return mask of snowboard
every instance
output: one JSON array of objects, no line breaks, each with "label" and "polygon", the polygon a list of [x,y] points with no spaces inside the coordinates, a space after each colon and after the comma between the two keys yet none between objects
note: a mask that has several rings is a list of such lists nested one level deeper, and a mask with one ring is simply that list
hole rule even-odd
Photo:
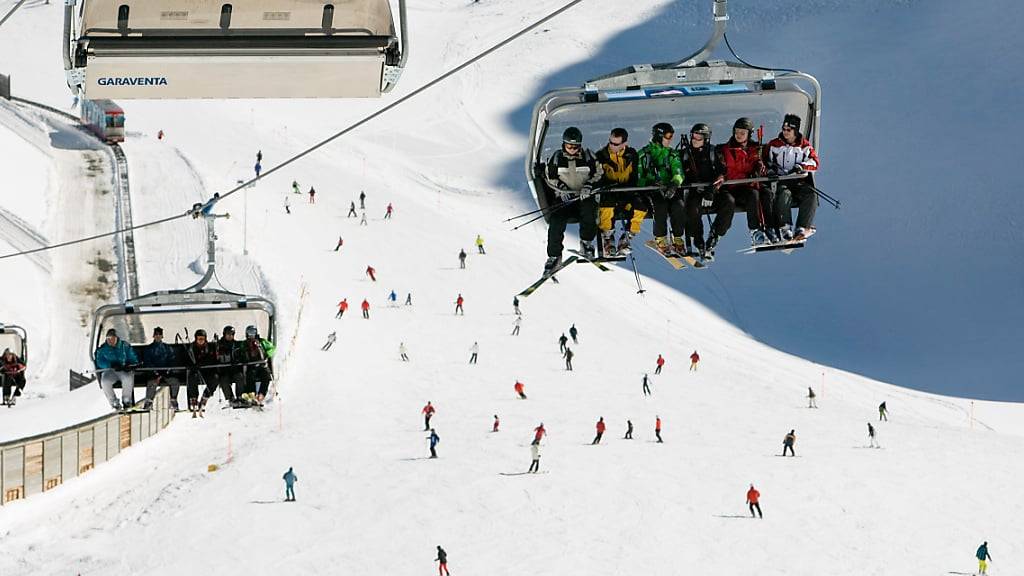
[{"label": "snowboard", "polygon": [[519,297],[527,297],[535,291],[545,282],[550,279],[554,281],[554,276],[565,267],[577,261],[577,256],[573,256],[563,261],[558,267],[549,273],[542,275],[542,277],[518,294]]}]

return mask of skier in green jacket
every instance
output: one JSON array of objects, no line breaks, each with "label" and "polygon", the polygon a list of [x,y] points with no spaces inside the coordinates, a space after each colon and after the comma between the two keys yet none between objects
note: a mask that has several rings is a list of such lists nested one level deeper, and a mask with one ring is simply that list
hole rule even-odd
[{"label": "skier in green jacket", "polygon": [[[684,191],[677,188],[684,182],[682,164],[678,151],[673,148],[674,128],[669,123],[661,122],[653,125],[651,141],[639,151],[638,177],[638,186],[656,186],[660,189],[651,193],[654,215],[654,231],[655,241],[659,250],[666,255],[674,253],[685,254],[684,226],[686,217],[684,205]],[[668,231],[667,221],[671,216],[672,238],[671,246],[666,236]]]}]

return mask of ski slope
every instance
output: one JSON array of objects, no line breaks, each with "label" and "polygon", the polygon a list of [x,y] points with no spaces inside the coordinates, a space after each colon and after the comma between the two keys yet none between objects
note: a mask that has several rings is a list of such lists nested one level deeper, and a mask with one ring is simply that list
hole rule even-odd
[{"label": "ski slope", "polygon": [[[625,15],[617,4],[594,1],[411,103],[221,204],[233,217],[219,225],[219,277],[229,289],[266,292],[277,300],[279,317],[279,401],[263,413],[211,409],[204,420],[179,418],[164,432],[57,490],[0,508],[1,574],[321,574],[347,570],[396,575],[431,574],[435,545],[444,545],[455,574],[676,573],[790,575],[938,574],[973,571],[973,549],[987,539],[995,559],[990,574],[1011,574],[1022,562],[1024,547],[1012,537],[1024,529],[1015,498],[1024,433],[1019,405],[944,397],[894,386],[801,359],[762,344],[690,296],[647,276],[641,298],[630,273],[577,265],[524,301],[522,332],[513,338],[512,295],[539,275],[544,231],[541,225],[510,233],[503,219],[532,207],[505,167],[521,160],[522,128],[505,121],[547,85],[540,77],[565,53],[579,59],[600,49],[605,41],[675,8],[654,2]],[[377,102],[125,102],[135,222],[179,211],[249,175],[258,148],[267,168],[381,104]],[[413,3],[411,14],[423,31],[402,91],[427,81],[557,4],[486,1]],[[190,285],[203,263],[203,230],[189,219],[136,235],[142,291]],[[54,63],[41,38],[59,22],[59,5],[25,9],[0,33],[0,51],[13,42],[39,42],[39,70]],[[25,69],[14,77],[48,103],[67,103],[61,80]],[[539,476],[502,476],[528,469],[530,432],[541,421],[547,427]],[[435,405],[440,459],[429,461],[419,409],[429,400]],[[580,331],[573,372],[564,371],[556,340],[574,322]],[[877,425],[882,450],[867,449],[866,426],[884,400],[892,421]],[[750,482],[761,491],[764,520],[748,520],[743,498]],[[291,465],[299,477],[296,504],[284,504],[280,476]],[[639,389],[659,353],[668,361],[647,399]],[[344,216],[361,189],[367,191],[368,224]],[[798,458],[780,458],[782,436],[794,428]],[[292,179],[318,190],[316,205],[290,192]],[[601,446],[590,446],[595,423],[602,415],[610,427]],[[24,140],[9,140],[14,159],[36,155]],[[414,306],[386,306],[389,291],[413,297]],[[665,445],[652,443],[654,417],[662,417]],[[806,409],[806,386],[815,386],[820,410]],[[696,348],[703,359],[697,372],[687,372],[687,357]],[[345,296],[353,308],[335,321],[335,304]],[[54,228],[50,241],[75,236],[78,230]],[[82,391],[36,402],[52,408]],[[528,401],[514,398],[515,379],[525,382]],[[620,440],[628,417],[636,427],[633,441]],[[339,340],[328,353],[318,349],[332,330]],[[363,297],[372,304],[370,321],[357,315]],[[472,343],[480,342],[479,364],[467,365]],[[464,317],[452,314],[458,293],[466,298]],[[472,249],[477,233],[486,239],[486,256]],[[737,257],[722,260],[715,270],[740,267]],[[469,252],[466,271],[458,269],[458,250]],[[406,343],[411,363],[399,361],[399,343]],[[61,170],[61,162],[37,158],[38,165]],[[493,414],[501,415],[501,432],[490,433]],[[388,202],[396,206],[393,220],[382,220]],[[0,430],[17,435],[5,413]],[[363,274],[368,264],[377,269],[376,283]],[[39,339],[58,338],[43,326]],[[21,259],[2,266],[35,266]]]}]

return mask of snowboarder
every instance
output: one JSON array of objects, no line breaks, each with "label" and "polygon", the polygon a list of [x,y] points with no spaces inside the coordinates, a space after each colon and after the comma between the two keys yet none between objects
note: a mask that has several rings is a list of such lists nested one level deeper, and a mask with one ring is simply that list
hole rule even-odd
[{"label": "snowboarder", "polygon": [[375,274],[376,270],[372,266],[368,265],[366,271],[365,270],[366,275],[370,277],[372,282],[376,282]]},{"label": "snowboarder", "polygon": [[644,396],[651,395],[651,391],[649,387],[649,382],[648,375],[645,373],[642,380],[642,389]]},{"label": "snowboarder", "polygon": [[631,421],[627,419],[627,429],[625,434],[624,439],[633,439],[632,435],[633,433],[633,425]]},{"label": "snowboarder", "polygon": [[370,305],[368,300],[364,299],[361,304],[362,314],[364,319],[369,319],[369,313]]},{"label": "snowboarder", "polygon": [[[115,328],[109,328],[106,333],[106,341],[95,351],[95,360],[101,387],[113,410],[128,409],[134,405],[134,368],[139,362],[135,352],[129,344],[119,338]],[[119,404],[113,389],[114,383],[119,381],[122,386],[122,402]]]},{"label": "snowboarder", "polygon": [[[762,176],[766,173],[766,169],[760,157],[761,151],[760,143],[752,140],[753,123],[749,118],[741,117],[733,125],[732,136],[729,141],[716,147],[716,161],[723,166],[725,179],[739,179]],[[760,186],[756,183],[723,186],[718,193],[725,206],[716,217],[712,231],[718,236],[724,236],[730,227],[734,211],[727,208],[739,205],[745,209],[752,245],[757,246],[767,242],[767,237],[763,230],[765,226],[762,209],[760,205]]]},{"label": "snowboarder", "polygon": [[457,315],[461,314],[464,315],[463,304],[464,304],[464,300],[463,296],[459,293],[455,302],[456,307],[455,308],[455,314]]},{"label": "snowboarder", "polygon": [[315,204],[315,195],[316,193],[315,188],[311,186],[308,193],[309,201],[310,204]]},{"label": "snowboarder", "polygon": [[386,208],[386,212],[384,218],[385,219],[391,219],[393,211],[393,207],[391,203],[389,203]]},{"label": "snowboarder", "polygon": [[443,575],[442,574],[442,570],[445,576],[450,576],[447,566],[447,555],[443,548],[439,544],[437,547],[437,556],[434,560],[439,562],[439,576]]},{"label": "snowboarder", "polygon": [[868,428],[868,432],[870,445],[871,448],[880,448],[880,446],[877,442],[876,437],[876,433],[875,429],[869,421],[867,424]]},{"label": "snowboarder", "polygon": [[691,363],[689,370],[692,371],[696,371],[700,360],[700,356],[696,350],[690,355]]},{"label": "snowboarder", "polygon": [[336,252],[338,252],[342,246],[344,241],[343,242],[343,237],[339,236],[338,241],[334,250]]},{"label": "snowboarder", "polygon": [[566,371],[573,371],[572,363],[572,359],[574,356],[574,354],[570,348],[566,346],[563,356],[565,360],[566,366]]},{"label": "snowboarder", "polygon": [[338,311],[336,315],[336,319],[341,319],[348,308],[347,298],[343,298],[337,305]]},{"label": "snowboarder", "polygon": [[499,417],[495,413],[494,417],[494,421],[492,427],[492,432],[497,432],[499,431],[500,421]]},{"label": "snowboarder", "polygon": [[404,305],[408,306],[412,306],[412,301],[411,292],[409,292],[405,301]]},{"label": "snowboarder", "polygon": [[458,256],[460,269],[465,269],[465,263],[467,255],[464,249],[460,249]]},{"label": "snowboarder", "polygon": [[785,456],[787,451],[789,451],[790,455],[795,457],[795,453],[794,448],[796,438],[795,434],[795,430],[791,430],[784,438],[784,448],[782,456]]},{"label": "snowboarder", "polygon": [[518,335],[520,331],[521,324],[521,320],[522,320],[521,316],[517,316],[515,319],[514,324],[514,328],[512,332],[512,335]]},{"label": "snowboarder", "polygon": [[429,447],[431,455],[430,458],[435,459],[437,458],[436,447],[440,440],[439,436],[436,434],[435,430],[431,428],[430,430],[430,434],[427,438],[429,441]]},{"label": "snowboarder", "polygon": [[470,356],[469,364],[475,364],[477,363],[479,348],[478,342],[474,342],[470,349],[471,353],[471,358]]},{"label": "snowboarder", "polygon": [[290,207],[290,199],[287,195],[284,198],[284,206],[286,213],[287,214],[291,214]]},{"label": "snowboarder", "polygon": [[[639,232],[647,210],[647,201],[642,195],[616,192],[608,195],[613,201],[602,198],[598,210],[598,227],[605,257],[628,253],[631,248],[631,240]],[[607,145],[595,152],[595,157],[602,167],[603,177],[601,183],[601,187],[635,187],[637,182],[637,169],[638,156],[637,151],[628,145],[628,132],[623,128],[614,128],[610,133]],[[631,215],[627,229],[622,232],[618,246],[615,242],[613,218],[617,209]]]},{"label": "snowboarder", "polygon": [[879,421],[887,421],[887,411],[886,402],[883,401],[878,407],[879,415]]},{"label": "snowboarder", "polygon": [[524,392],[524,384],[517,380],[514,386],[515,393],[518,395],[520,399],[528,399]]},{"label": "snowboarder", "polygon": [[513,303],[514,310],[514,314],[518,316],[522,314],[521,313],[519,306],[519,301],[518,296],[514,296]]},{"label": "snowboarder", "polygon": [[979,562],[979,574],[983,575],[987,574],[987,562],[992,561],[991,557],[989,554],[987,546],[987,540],[976,550],[976,557]]},{"label": "snowboarder", "polygon": [[286,473],[282,477],[286,484],[286,501],[295,502],[294,485],[297,481],[297,476],[295,475],[292,467],[290,467]]},{"label": "snowboarder", "polygon": [[655,374],[659,376],[665,363],[665,359],[659,353],[656,363],[656,367]]},{"label": "snowboarder", "polygon": [[435,412],[435,409],[432,405],[430,401],[428,401],[421,411],[424,417],[424,431],[430,430],[430,421]]},{"label": "snowboarder", "polygon": [[549,188],[556,196],[554,205],[559,208],[550,212],[547,245],[547,259],[544,269],[545,274],[551,274],[561,262],[565,228],[570,218],[578,217],[580,224],[579,234],[581,239],[580,252],[591,258],[595,256],[594,240],[596,233],[597,202],[593,194],[593,188],[602,178],[602,169],[591,151],[583,147],[583,133],[578,127],[570,127],[563,132],[561,148],[552,154],[546,165],[545,179]]},{"label": "snowboarder", "polygon": [[347,215],[347,218],[356,217],[357,215],[355,204],[354,200],[353,202],[350,203],[350,208]]},{"label": "snowboarder", "polygon": [[542,421],[534,430],[535,434],[534,440],[533,438],[532,444],[539,444],[543,436],[546,435],[546,430],[543,423]]},{"label": "snowboarder", "polygon": [[486,254],[484,247],[484,241],[481,235],[478,234],[475,241],[476,246],[479,254]]},{"label": "snowboarder", "polygon": [[332,331],[328,336],[326,341],[324,345],[322,346],[321,351],[328,351],[332,347],[336,340],[336,331]]},{"label": "snowboarder", "polygon": [[[816,232],[813,223],[818,203],[817,194],[813,186],[812,174],[818,169],[819,163],[817,154],[810,142],[800,131],[801,117],[793,114],[785,114],[780,135],[768,143],[768,169],[770,174],[781,175],[809,173],[804,179],[778,182],[774,200],[772,226],[778,226],[781,241],[804,240]],[[795,233],[792,228],[792,206],[795,201],[798,207],[798,214]]]},{"label": "snowboarder", "polygon": [[[360,208],[361,209],[365,209],[365,200],[366,196],[365,191],[361,191],[359,196]],[[353,210],[354,208],[354,202],[353,204]]]},{"label": "snowboarder", "polygon": [[592,445],[599,444],[607,425],[603,421],[603,417],[600,417],[598,422],[596,424],[596,435],[591,444]]},{"label": "snowboarder", "polygon": [[663,443],[661,435],[661,421],[660,416],[656,416],[655,434],[657,439],[657,443]]},{"label": "snowboarder", "polygon": [[400,353],[400,357],[402,361],[406,362],[410,361],[407,355],[407,349],[403,341],[402,343],[401,341],[399,349]]},{"label": "snowboarder", "polygon": [[760,494],[758,490],[756,490],[753,484],[751,484],[746,496],[747,503],[752,517],[754,517],[754,512],[756,508],[758,518],[763,518],[759,501]]},{"label": "snowboarder", "polygon": [[393,289],[388,296],[388,301],[390,302],[390,306],[393,306],[391,307],[397,306],[397,295],[396,293]]},{"label": "snowboarder", "polygon": [[[720,195],[716,194],[723,178],[724,168],[716,161],[711,139],[711,127],[704,123],[697,123],[692,126],[689,135],[689,140],[680,139],[680,158],[684,173],[684,180],[690,182],[712,183],[710,186],[691,189],[688,193],[684,202],[686,217],[685,229],[687,234],[686,242],[688,255],[697,255],[709,261],[713,261],[717,235],[713,226],[708,237],[713,243],[706,243],[703,235],[704,231],[701,216],[702,207],[709,207],[717,216],[723,214],[725,210],[734,211],[735,207],[726,207]],[[725,217],[718,219],[721,224],[725,224]]]},{"label": "snowboarder", "polygon": [[360,220],[359,225],[362,226],[368,226],[367,216],[366,215],[366,210],[362,211]]},{"label": "snowboarder", "polygon": [[560,353],[563,354],[565,353],[568,337],[563,333],[558,340],[560,348]]},{"label": "snowboarder", "polygon": [[[656,186],[660,189],[650,194],[654,213],[653,233],[656,245],[659,251],[666,255],[685,252],[684,234],[685,218],[685,210],[683,202],[683,191],[679,189],[684,179],[681,161],[677,150],[671,146],[675,131],[671,124],[663,121],[652,126],[651,141],[639,151],[637,182],[639,186]],[[669,219],[671,219],[672,238],[670,242],[667,236]]]},{"label": "snowboarder", "polygon": [[[23,390],[26,384],[26,380],[24,374],[26,366],[20,358],[12,351],[7,347],[0,358],[0,377],[3,381],[3,405],[13,406],[17,397],[21,396]],[[175,387],[172,396],[177,397],[177,387]]]},{"label": "snowboarder", "polygon": [[578,330],[576,328],[574,324],[572,324],[569,330],[569,334],[574,344],[578,344],[578,340],[577,338],[578,334]]},{"label": "snowboarder", "polygon": [[539,472],[540,449],[539,444],[535,443],[530,445],[531,455],[531,465],[527,473],[534,473]]},{"label": "snowboarder", "polygon": [[818,408],[816,404],[816,395],[812,388],[808,386],[808,396],[809,404],[808,408]]}]

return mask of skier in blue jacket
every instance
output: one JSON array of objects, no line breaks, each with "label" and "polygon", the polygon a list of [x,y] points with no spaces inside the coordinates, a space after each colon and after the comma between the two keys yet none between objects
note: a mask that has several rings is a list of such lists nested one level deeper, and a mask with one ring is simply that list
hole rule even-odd
[{"label": "skier in blue jacket", "polygon": [[429,447],[431,454],[430,458],[437,458],[436,447],[440,440],[439,436],[438,436],[433,428],[430,429],[430,434],[428,437],[429,443]]},{"label": "skier in blue jacket", "polygon": [[986,540],[976,551],[976,557],[979,562],[979,574],[983,575],[987,574],[987,562],[992,561],[988,551]]},{"label": "skier in blue jacket", "polygon": [[294,473],[291,466],[283,476],[283,479],[286,484],[286,501],[295,501],[294,488],[294,484],[297,480],[297,477]]},{"label": "skier in blue jacket", "polygon": [[[95,352],[95,366],[100,375],[100,385],[110,404],[114,410],[127,409],[134,405],[134,374],[131,369],[139,363],[137,356],[129,344],[120,339],[115,329],[111,328],[106,332],[106,340]],[[122,402],[119,403],[113,390],[114,383],[120,381],[122,386]]]}]

